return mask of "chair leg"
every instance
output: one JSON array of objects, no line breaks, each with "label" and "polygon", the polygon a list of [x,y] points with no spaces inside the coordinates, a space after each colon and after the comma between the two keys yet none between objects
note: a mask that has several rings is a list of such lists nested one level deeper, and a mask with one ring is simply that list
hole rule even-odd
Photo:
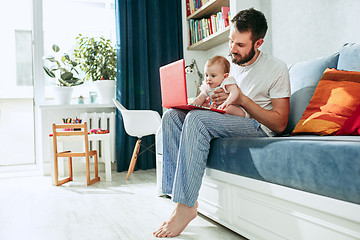
[{"label": "chair leg", "polygon": [[141,141],[143,141],[139,138],[136,143],[133,153],[131,161],[129,166],[128,173],[127,172],[126,180],[128,180],[130,175],[134,170],[134,169],[137,159],[141,144]]},{"label": "chair leg", "polygon": [[99,177],[98,176],[98,159],[97,155],[94,156],[95,160],[94,158],[94,164],[95,166],[94,165],[95,173],[95,178]]},{"label": "chair leg", "polygon": [[87,154],[86,159],[86,171],[87,185],[90,185],[90,159],[88,158],[90,158]]},{"label": "chair leg", "polygon": [[54,159],[54,171],[55,185],[58,186],[59,186],[58,171],[58,159],[55,154]]},{"label": "chair leg", "polygon": [[68,159],[69,173],[69,180],[72,181],[73,180],[73,176],[72,163],[72,157],[69,157]]},{"label": "chair leg", "polygon": [[90,161],[89,156],[86,156],[86,164],[87,180],[87,186],[88,186],[99,181],[100,181],[100,177],[98,175],[98,161],[97,152],[94,156],[93,154],[94,160],[95,177],[92,179],[90,179]]},{"label": "chair leg", "polygon": [[59,157],[55,156],[54,161],[55,184],[57,186],[59,186],[65,183],[72,181],[72,159],[73,158],[69,157],[69,177],[65,178],[66,179],[59,180],[58,167],[58,158]]}]

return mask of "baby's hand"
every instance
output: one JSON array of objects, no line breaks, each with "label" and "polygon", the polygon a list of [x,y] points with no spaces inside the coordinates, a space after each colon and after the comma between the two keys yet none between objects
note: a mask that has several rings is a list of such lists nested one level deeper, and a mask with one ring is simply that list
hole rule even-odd
[{"label": "baby's hand", "polygon": [[224,110],[226,108],[230,105],[232,104],[227,100],[217,108],[221,109],[219,110]]},{"label": "baby's hand", "polygon": [[205,101],[202,105],[202,106],[206,107],[210,107],[210,103],[211,101],[209,97],[207,97]]},{"label": "baby's hand", "polygon": [[212,100],[210,107],[211,108],[217,108],[217,106],[215,102],[213,101]]},{"label": "baby's hand", "polygon": [[228,107],[229,104],[226,102],[225,102],[219,106],[218,109],[223,110],[227,107]]}]

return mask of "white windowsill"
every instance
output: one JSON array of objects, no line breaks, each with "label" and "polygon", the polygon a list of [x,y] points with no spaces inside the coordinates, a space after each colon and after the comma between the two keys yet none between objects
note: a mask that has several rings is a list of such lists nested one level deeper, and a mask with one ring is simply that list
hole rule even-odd
[{"label": "white windowsill", "polygon": [[57,104],[52,101],[49,101],[49,102],[42,104],[39,105],[39,107],[43,109],[48,108],[55,109],[53,108],[62,109],[64,108],[69,109],[77,109],[82,108],[80,109],[93,108],[115,108],[114,104],[101,104],[93,103],[79,104],[75,101],[70,103],[71,104]]}]

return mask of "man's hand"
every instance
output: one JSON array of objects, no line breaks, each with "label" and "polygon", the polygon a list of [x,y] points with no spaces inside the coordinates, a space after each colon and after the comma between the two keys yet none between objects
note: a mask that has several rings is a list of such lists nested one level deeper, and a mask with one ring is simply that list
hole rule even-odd
[{"label": "man's hand", "polygon": [[228,93],[224,93],[226,92],[221,88],[218,89],[214,91],[214,95],[212,95],[212,101],[216,103],[217,106],[219,106],[225,102],[229,95]]}]

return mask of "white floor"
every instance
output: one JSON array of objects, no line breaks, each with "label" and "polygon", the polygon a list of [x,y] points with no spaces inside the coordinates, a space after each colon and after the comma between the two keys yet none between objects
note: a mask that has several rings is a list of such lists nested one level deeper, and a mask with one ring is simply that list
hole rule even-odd
[{"label": "white floor", "polygon": [[[129,182],[125,180],[126,172],[112,172],[112,182],[105,182],[104,174],[100,174],[101,181],[86,188],[84,176],[75,177],[74,181],[59,187],[52,186],[50,177],[42,177],[38,171],[31,170],[19,173],[4,171],[0,170],[0,240],[14,239],[19,240],[25,239],[48,240],[96,239],[107,240],[117,239],[126,240],[137,240],[156,239],[151,233],[171,214],[175,204],[168,199],[157,197],[156,192],[156,183],[155,170],[136,171]],[[202,240],[219,239],[223,240],[238,239],[245,239],[235,233],[200,215],[186,228],[182,234],[174,239],[195,240]]]}]

